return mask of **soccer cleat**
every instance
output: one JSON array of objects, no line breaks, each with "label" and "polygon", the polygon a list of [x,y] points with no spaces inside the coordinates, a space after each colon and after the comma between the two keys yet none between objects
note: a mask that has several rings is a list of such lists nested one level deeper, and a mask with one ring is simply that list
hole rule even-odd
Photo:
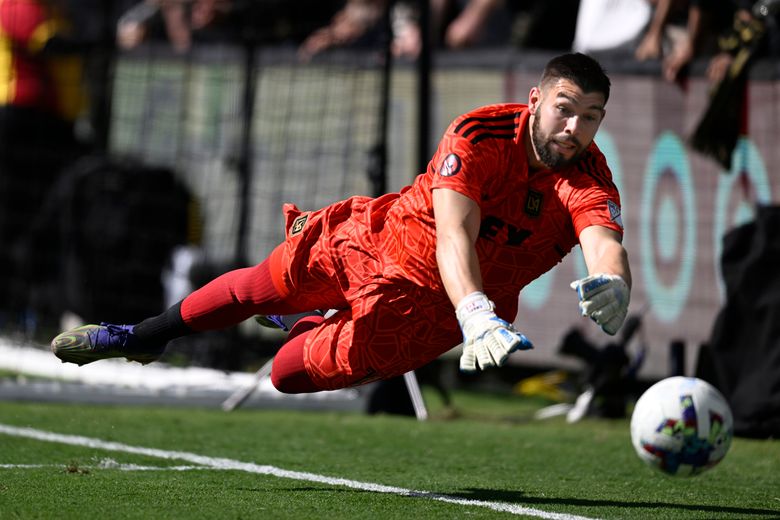
[{"label": "soccer cleat", "polygon": [[285,324],[281,315],[258,315],[253,319],[262,326],[269,328],[281,329],[283,331],[289,331],[289,329],[286,324]]},{"label": "soccer cleat", "polygon": [[278,329],[287,332],[302,318],[310,316],[323,316],[323,312],[319,310],[313,310],[294,314],[284,315],[256,315],[254,318],[257,323],[264,327]]},{"label": "soccer cleat", "polygon": [[102,323],[98,325],[86,325],[61,333],[51,341],[51,351],[64,362],[76,363],[80,366],[101,359],[124,357],[129,361],[136,361],[145,364],[158,360],[166,346],[150,346],[143,344],[133,332],[133,325],[117,325]]}]

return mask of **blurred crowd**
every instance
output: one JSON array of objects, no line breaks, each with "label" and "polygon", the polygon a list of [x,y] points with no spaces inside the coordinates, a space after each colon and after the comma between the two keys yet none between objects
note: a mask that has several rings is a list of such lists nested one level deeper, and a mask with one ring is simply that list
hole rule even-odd
[{"label": "blurred crowd", "polygon": [[[768,0],[431,0],[425,6],[431,42],[435,48],[455,49],[510,45],[521,48],[566,51],[629,53],[639,62],[658,60],[662,65],[663,78],[677,82],[696,58],[709,59],[708,76],[714,83],[723,77],[741,42],[760,35],[759,55],[780,56],[780,39],[777,26],[778,2]],[[392,50],[396,56],[415,59],[423,45],[420,27],[421,5],[419,1],[361,0],[286,3],[279,0],[195,0],[191,2],[156,0],[146,0],[131,9],[120,21],[117,33],[121,47],[129,48],[143,40],[154,20],[162,21],[163,31],[176,50],[187,50],[195,33],[212,34],[222,32],[223,36],[247,33],[247,24],[253,27],[257,39],[291,40],[298,45],[303,60],[329,49],[363,45],[376,41],[385,14],[389,12],[393,35]]]},{"label": "blurred crowd", "polygon": [[32,298],[24,276],[41,276],[30,266],[46,262],[46,252],[36,251],[28,231],[58,173],[79,157],[105,146],[100,137],[107,133],[101,126],[109,98],[105,91],[113,51],[133,49],[149,41],[168,42],[173,52],[185,53],[198,42],[286,43],[296,46],[303,62],[329,50],[374,45],[385,40],[385,27],[392,27],[392,54],[402,59],[414,60],[421,52],[424,32],[420,27],[420,19],[429,20],[429,42],[436,50],[507,46],[524,49],[622,54],[638,62],[658,62],[663,78],[672,83],[682,81],[695,61],[707,61],[707,75],[714,84],[726,76],[740,52],[749,49],[751,56],[780,57],[779,0],[439,0],[419,1],[351,0],[0,0],[0,139],[0,328],[16,320]]},{"label": "blurred crowd", "polygon": [[[433,46],[442,50],[509,45],[520,48],[562,51],[629,53],[639,62],[654,60],[661,62],[663,78],[673,83],[685,75],[691,63],[698,58],[709,60],[707,75],[714,83],[723,77],[740,43],[760,36],[759,55],[777,57],[780,53],[780,34],[778,30],[778,1],[768,0],[430,0],[425,6]],[[364,45],[378,41],[384,16],[389,13],[392,30],[392,51],[396,56],[414,59],[420,52],[423,34],[420,29],[421,2],[400,0],[336,0],[286,2],[282,0],[145,0],[125,8],[117,23],[117,42],[121,48],[132,48],[149,37],[165,37],[177,51],[186,51],[195,39],[230,39],[251,37],[259,41],[287,41],[298,45],[301,58],[308,59],[328,49]]]}]

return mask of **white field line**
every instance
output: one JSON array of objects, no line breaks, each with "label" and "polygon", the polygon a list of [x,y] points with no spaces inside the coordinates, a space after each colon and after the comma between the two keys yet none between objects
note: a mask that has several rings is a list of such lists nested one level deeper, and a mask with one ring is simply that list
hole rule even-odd
[{"label": "white field line", "polygon": [[367,482],[363,482],[305,472],[287,470],[268,465],[263,465],[224,458],[212,457],[186,452],[165,450],[135,446],[83,436],[61,434],[28,428],[0,424],[0,434],[37,440],[139,455],[169,460],[180,460],[213,469],[242,471],[251,473],[335,486],[339,486],[366,491],[429,499],[447,503],[472,507],[481,507],[496,511],[553,520],[594,520],[588,517],[561,513],[549,512],[509,503],[467,499],[427,492]]},{"label": "white field line", "polygon": [[[96,465],[79,465],[74,469],[83,470],[90,470],[113,469],[123,471],[181,471],[204,470],[212,471],[217,468],[197,465],[191,466],[148,466],[132,464],[122,464],[118,463],[104,464],[102,462]],[[0,469],[32,469],[53,468],[68,469],[68,464],[0,464]]]}]

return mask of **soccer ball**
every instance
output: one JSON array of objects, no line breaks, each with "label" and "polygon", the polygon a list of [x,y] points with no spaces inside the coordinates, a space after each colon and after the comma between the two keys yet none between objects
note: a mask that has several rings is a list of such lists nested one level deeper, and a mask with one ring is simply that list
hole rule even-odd
[{"label": "soccer ball", "polygon": [[676,376],[661,380],[649,388],[636,403],[631,419],[630,428],[633,446],[640,459],[652,467],[670,475],[683,476],[697,475],[719,463],[728,452],[733,435],[733,420],[731,411],[723,395],[707,382],[697,378]]}]

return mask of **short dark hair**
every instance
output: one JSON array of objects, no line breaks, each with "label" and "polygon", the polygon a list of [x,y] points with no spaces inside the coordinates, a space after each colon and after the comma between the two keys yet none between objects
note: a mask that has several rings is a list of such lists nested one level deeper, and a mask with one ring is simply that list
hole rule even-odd
[{"label": "short dark hair", "polygon": [[571,81],[587,93],[592,92],[603,93],[606,103],[609,98],[611,83],[602,66],[593,57],[580,53],[570,53],[555,57],[547,63],[540,79],[540,87],[563,78]]}]

